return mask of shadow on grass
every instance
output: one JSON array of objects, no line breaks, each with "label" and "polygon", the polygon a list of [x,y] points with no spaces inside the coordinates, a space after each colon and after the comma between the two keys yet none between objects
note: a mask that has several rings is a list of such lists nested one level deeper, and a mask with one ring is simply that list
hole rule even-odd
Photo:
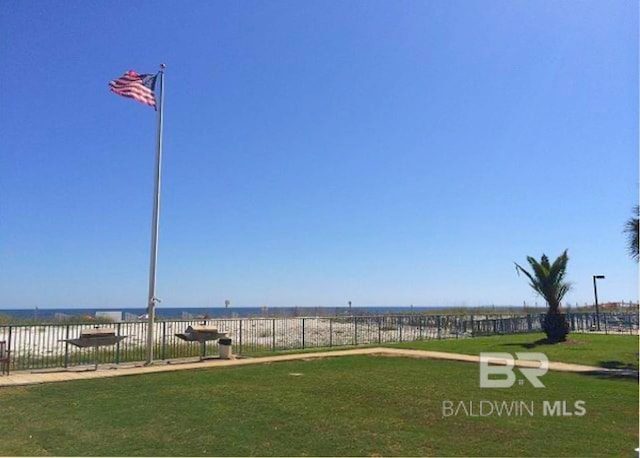
[{"label": "shadow on grass", "polygon": [[[605,379],[635,379],[638,383],[639,379],[639,375],[638,366],[636,365],[619,361],[599,361],[597,365],[604,369],[590,372],[582,372],[579,374]],[[573,343],[571,341],[557,342],[549,341],[546,337],[533,342],[527,343],[508,343],[503,345],[510,346],[519,347],[527,349],[532,349],[538,347],[538,346]]]},{"label": "shadow on grass", "polygon": [[629,363],[625,363],[620,361],[600,361],[599,364],[602,367],[610,369],[631,370],[638,370],[638,366]]},{"label": "shadow on grass", "polygon": [[508,343],[503,345],[508,346],[514,346],[521,347],[527,349],[532,349],[542,345],[552,345],[557,344],[562,342],[556,342],[550,341],[546,338],[543,338],[530,343]]},{"label": "shadow on grass", "polygon": [[639,373],[637,369],[610,369],[604,368],[600,371],[582,372],[578,373],[581,375],[599,378],[599,379],[618,380],[635,380],[637,384],[639,380]]}]

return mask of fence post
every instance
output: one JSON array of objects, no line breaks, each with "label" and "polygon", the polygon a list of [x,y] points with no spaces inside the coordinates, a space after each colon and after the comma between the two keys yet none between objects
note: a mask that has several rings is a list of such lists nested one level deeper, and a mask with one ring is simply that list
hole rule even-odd
[{"label": "fence post", "polygon": [[164,360],[166,359],[166,321],[162,321],[162,344],[161,359]]},{"label": "fence post", "polygon": [[459,317],[455,317],[454,319],[455,327],[455,331],[456,339],[460,338],[459,337],[459,327],[460,319]]},{"label": "fence post", "polygon": [[381,344],[381,332],[382,324],[381,322],[382,318],[379,314],[377,318],[378,328],[378,344]]},{"label": "fence post", "polygon": [[15,360],[15,358],[12,358],[12,327],[10,324],[8,328],[8,332],[7,353],[7,358],[9,358],[9,360],[8,369],[11,370],[11,364],[13,361],[14,368],[16,367]]},{"label": "fence post", "polygon": [[471,337],[475,337],[475,331],[474,320],[474,316],[475,315],[471,314],[470,325],[471,323]]},{"label": "fence post", "polygon": [[66,338],[65,345],[64,366],[66,368],[68,367],[69,361],[69,345],[68,340],[70,336],[69,331],[69,326],[67,323],[66,327],[65,340]]},{"label": "fence post", "polygon": [[332,347],[332,330],[333,318],[331,317],[329,317],[329,347]]},{"label": "fence post", "polygon": [[419,316],[419,336],[420,340],[423,340],[423,326],[424,316]]},{"label": "fence post", "polygon": [[354,316],[354,345],[356,346],[358,345],[357,334],[357,316]]},{"label": "fence post", "polygon": [[302,318],[302,348],[305,349],[305,318]]},{"label": "fence post", "polygon": [[[115,364],[119,364],[120,360],[120,341],[118,340],[116,344],[115,363]],[[117,324],[116,335],[120,336],[121,334],[121,324],[119,321]]]},{"label": "fence post", "polygon": [[402,316],[398,317],[396,317],[397,322],[399,318],[399,342],[402,342],[403,340],[403,317]]},{"label": "fence post", "polygon": [[275,331],[276,328],[275,323],[275,318],[273,318],[272,321],[272,351],[275,351],[276,346]]},{"label": "fence post", "polygon": [[437,337],[439,341],[441,338],[441,326],[442,328],[441,321],[441,317],[439,314],[437,317],[437,333],[438,331]]},{"label": "fence post", "polygon": [[242,353],[242,349],[243,335],[242,337],[243,331],[243,321],[241,318],[239,321],[239,342],[238,353],[240,354]]}]

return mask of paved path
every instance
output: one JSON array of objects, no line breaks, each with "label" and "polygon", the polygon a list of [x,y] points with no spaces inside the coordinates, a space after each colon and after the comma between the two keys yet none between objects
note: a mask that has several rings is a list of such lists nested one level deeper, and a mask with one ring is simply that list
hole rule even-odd
[{"label": "paved path", "polygon": [[[0,376],[0,387],[29,385],[68,381],[114,377],[186,370],[249,365],[288,361],[309,360],[330,357],[362,355],[369,355],[399,357],[409,357],[427,359],[440,359],[476,363],[481,359],[477,356],[454,353],[420,350],[375,347],[367,348],[281,355],[264,357],[223,360],[216,359],[195,362],[171,363],[160,363],[147,367],[140,364],[123,364],[115,368],[100,368],[96,370],[83,370],[75,369],[63,370],[56,372],[42,372],[36,373],[24,371],[13,373],[9,376]],[[614,374],[620,374],[619,370],[574,364],[554,362],[549,362],[549,370],[580,373],[589,372],[596,372]],[[538,367],[537,362],[516,360],[515,365],[521,367]]]}]

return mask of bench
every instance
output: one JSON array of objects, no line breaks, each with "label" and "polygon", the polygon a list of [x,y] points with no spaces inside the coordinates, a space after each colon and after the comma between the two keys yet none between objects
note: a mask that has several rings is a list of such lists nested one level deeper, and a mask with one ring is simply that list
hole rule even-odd
[{"label": "bench", "polygon": [[10,364],[9,352],[7,348],[7,345],[5,341],[0,341],[0,364],[1,370],[0,374],[5,374],[9,375],[9,362]]}]

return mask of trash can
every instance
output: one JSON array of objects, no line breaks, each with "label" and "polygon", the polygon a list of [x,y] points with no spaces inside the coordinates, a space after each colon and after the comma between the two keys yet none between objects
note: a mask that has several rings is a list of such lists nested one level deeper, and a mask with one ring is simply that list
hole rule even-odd
[{"label": "trash can", "polygon": [[232,353],[232,339],[227,337],[218,339],[219,349],[219,353],[220,359],[231,359]]}]

